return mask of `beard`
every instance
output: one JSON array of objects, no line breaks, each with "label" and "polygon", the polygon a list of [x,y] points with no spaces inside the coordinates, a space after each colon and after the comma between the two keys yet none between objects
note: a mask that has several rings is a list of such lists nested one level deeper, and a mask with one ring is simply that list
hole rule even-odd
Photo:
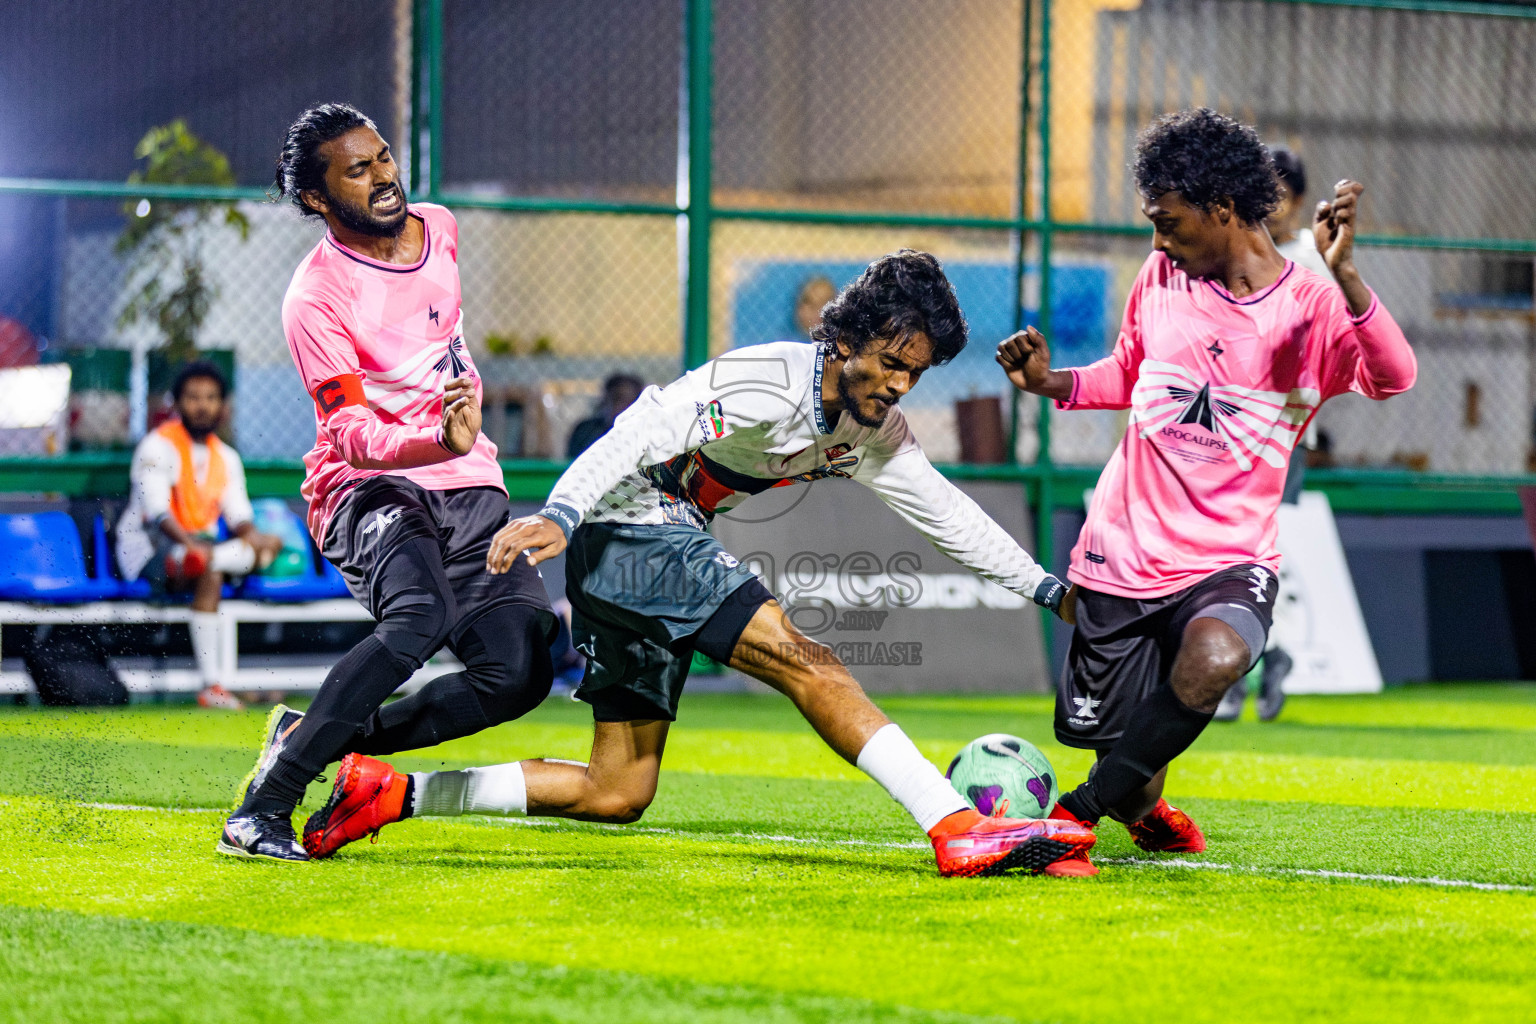
[{"label": "beard", "polygon": [[[400,205],[397,211],[385,217],[374,214],[370,207],[353,204],[327,193],[326,197],[331,211],[342,225],[355,233],[380,238],[396,238],[403,232],[408,214],[408,205],[404,194],[398,185],[390,185],[399,194]],[[370,197],[370,201],[386,193],[382,191]]]},{"label": "beard", "polygon": [[200,443],[205,442],[208,436],[215,432],[217,425],[217,420],[203,422],[190,420],[182,416],[182,424],[194,441]]},{"label": "beard", "polygon": [[852,417],[859,425],[872,428],[882,426],[895,402],[890,407],[876,403],[877,412],[872,416],[864,414],[861,409],[861,404],[854,394],[845,372],[840,372],[837,381],[837,391],[845,413]]}]

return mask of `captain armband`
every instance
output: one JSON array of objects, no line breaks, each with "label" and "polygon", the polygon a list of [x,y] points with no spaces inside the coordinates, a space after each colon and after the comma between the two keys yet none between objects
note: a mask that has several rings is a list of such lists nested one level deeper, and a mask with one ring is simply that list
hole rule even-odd
[{"label": "captain armband", "polygon": [[321,421],[329,419],[331,415],[344,406],[367,404],[361,379],[357,374],[348,373],[336,376],[322,383],[314,389],[313,396]]}]

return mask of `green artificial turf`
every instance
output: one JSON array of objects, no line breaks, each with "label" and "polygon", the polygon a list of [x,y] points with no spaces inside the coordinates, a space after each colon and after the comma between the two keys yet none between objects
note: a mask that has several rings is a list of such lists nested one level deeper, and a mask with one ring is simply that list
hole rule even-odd
[{"label": "green artificial turf", "polygon": [[[262,713],[220,714],[179,707],[140,706],[107,712],[0,710],[0,1021],[750,1021],[1009,1020],[1087,1022],[1536,1020],[1536,687],[1513,685],[1409,688],[1370,698],[1294,698],[1280,723],[1214,725],[1170,774],[1168,796],[1199,820],[1211,843],[1206,855],[1145,855],[1110,821],[1101,826],[1096,879],[939,879],[919,831],[878,788],[828,752],[782,699],[690,695],[672,732],[657,801],[637,826],[474,818],[403,822],[325,862],[291,867],[235,861],[212,854],[221,815],[261,736]],[[1081,778],[1089,756],[1053,744],[1047,698],[907,697],[882,703],[936,763],[982,732],[1012,731],[1042,746],[1069,786]],[[523,721],[394,761],[408,770],[585,753],[591,726],[585,708],[553,700]]]}]

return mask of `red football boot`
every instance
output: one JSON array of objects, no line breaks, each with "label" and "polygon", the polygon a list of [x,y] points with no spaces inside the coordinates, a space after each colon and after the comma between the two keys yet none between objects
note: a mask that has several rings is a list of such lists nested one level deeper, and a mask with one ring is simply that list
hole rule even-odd
[{"label": "red football boot", "polygon": [[1146,851],[1155,852],[1203,852],[1206,848],[1206,842],[1202,832],[1187,814],[1160,799],[1153,810],[1143,818],[1126,826],[1137,846]]},{"label": "red football boot", "polygon": [[[1045,874],[1058,877],[1090,877],[1097,874],[1099,870],[1089,859],[1086,850],[1049,864],[1044,870]],[[1048,815],[1050,819],[1074,823],[1090,831],[1096,828],[1097,822],[1089,822],[1078,818],[1057,802]]]},{"label": "red football boot", "polygon": [[940,874],[945,877],[962,877],[999,874],[1011,868],[1021,868],[1032,873],[1051,873],[1050,868],[1064,859],[1078,857],[1084,858],[1097,839],[1092,831],[1074,823],[1048,820],[985,817],[971,809],[949,815],[930,831]]},{"label": "red football boot", "polygon": [[186,583],[197,579],[207,571],[208,559],[201,547],[177,544],[164,557],[164,567],[167,578],[174,583]]},{"label": "red football boot", "polygon": [[326,858],[343,846],[371,834],[375,836],[383,826],[400,819],[409,776],[397,772],[387,763],[351,752],[340,763],[331,795],[323,807],[310,816],[303,829],[303,844],[311,859]]}]

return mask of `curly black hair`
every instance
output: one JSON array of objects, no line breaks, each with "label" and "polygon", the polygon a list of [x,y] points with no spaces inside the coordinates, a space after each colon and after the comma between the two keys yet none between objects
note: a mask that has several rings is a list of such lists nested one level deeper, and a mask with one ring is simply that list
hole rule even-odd
[{"label": "curly black hair", "polygon": [[812,338],[826,349],[842,339],[857,353],[875,339],[894,339],[900,344],[920,333],[929,337],[934,347],[933,366],[947,363],[960,353],[968,342],[968,328],[952,287],[938,259],[930,254],[910,249],[903,249],[875,260],[823,309],[821,322],[811,332]]},{"label": "curly black hair", "polygon": [[301,192],[308,190],[325,191],[324,176],[328,166],[318,153],[320,146],[360,127],[376,128],[375,123],[355,107],[345,103],[321,103],[302,112],[288,129],[276,165],[273,190],[277,199],[288,197],[305,217],[319,217],[321,213],[302,201]]},{"label": "curly black hair", "polygon": [[1224,198],[1231,199],[1236,215],[1247,224],[1257,224],[1276,209],[1279,199],[1275,168],[1269,153],[1254,129],[1205,107],[1163,115],[1146,128],[1139,137],[1134,168],[1135,181],[1140,194],[1151,201],[1169,192],[1177,192],[1192,205],[1207,210]]}]

